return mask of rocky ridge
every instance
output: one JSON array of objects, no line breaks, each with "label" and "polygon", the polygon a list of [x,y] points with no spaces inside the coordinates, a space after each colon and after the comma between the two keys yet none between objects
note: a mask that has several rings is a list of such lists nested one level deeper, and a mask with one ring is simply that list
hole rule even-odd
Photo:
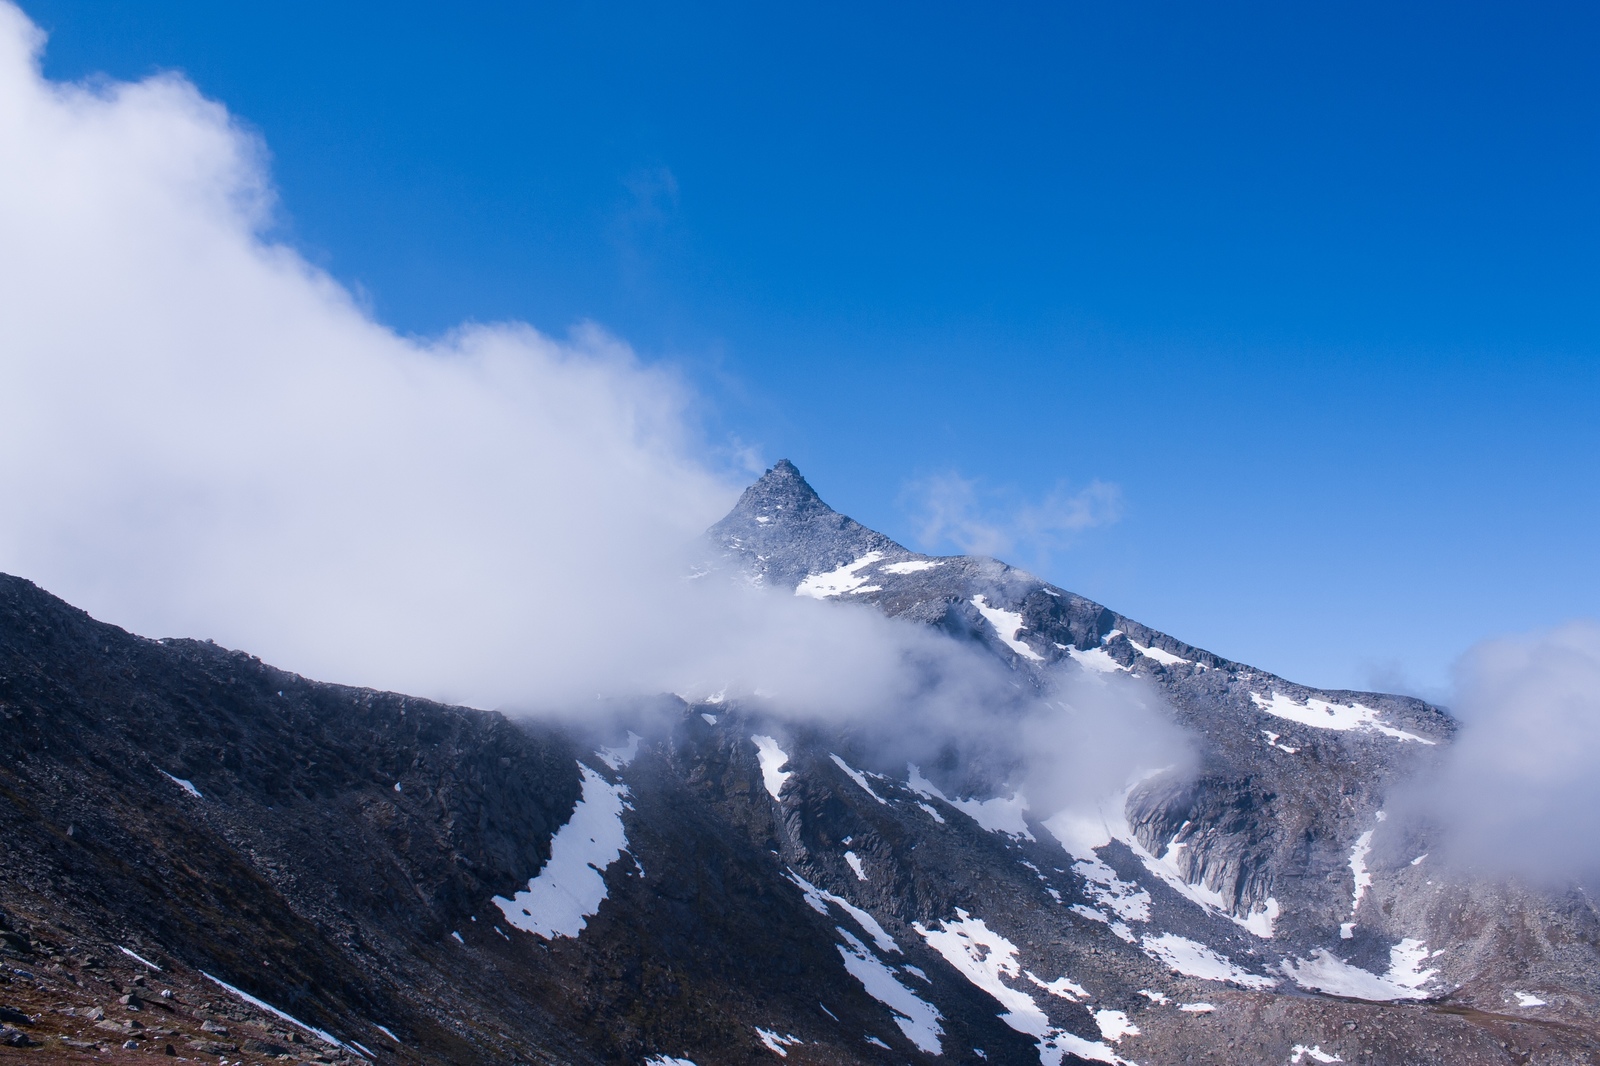
[{"label": "rocky ridge", "polygon": [[147,640],[97,622],[18,578],[0,578],[0,842],[2,1055],[143,1062],[149,1054],[211,1061],[695,1063],[1073,1062],[1593,1062],[1600,1047],[1600,921],[1587,897],[1434,879],[1426,838],[1383,821],[1385,800],[1447,746],[1456,727],[1445,712],[1408,697],[1312,690],[1191,646],[993,559],[921,556],[829,509],[789,463],[777,464],[707,536],[714,563],[782,592],[864,604],[989,651],[1028,684],[1058,670],[1143,679],[1202,746],[1193,776],[1147,781],[1110,806],[1066,820],[1024,807],[1002,780],[983,788],[887,764],[852,731],[792,724],[758,702],[654,703],[630,719],[638,733],[607,737],[389,694],[315,683],[205,642]]}]

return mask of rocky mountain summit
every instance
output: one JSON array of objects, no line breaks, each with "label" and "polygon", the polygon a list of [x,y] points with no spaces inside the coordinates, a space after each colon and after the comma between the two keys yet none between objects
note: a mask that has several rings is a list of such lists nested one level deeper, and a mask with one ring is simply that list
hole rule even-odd
[{"label": "rocky mountain summit", "polygon": [[1426,830],[1387,817],[1386,802],[1449,747],[1456,725],[1444,711],[1409,697],[1312,690],[1189,645],[993,559],[921,556],[831,510],[786,461],[764,475],[707,535],[711,565],[781,593],[865,605],[991,655],[1025,687],[1064,673],[1144,686],[1197,746],[1191,772],[1147,777],[1082,809],[1035,810],[1010,782],[951,778],[937,766],[890,765],[853,730],[783,718],[759,700],[653,698],[613,736],[308,680],[206,642],[140,638],[94,620],[20,578],[0,577],[0,1023],[0,1055],[54,1061],[144,1062],[151,1056],[222,1062],[789,1063],[1595,1063],[1600,1045],[1600,914],[1580,890],[1559,896],[1454,877],[1430,863]]}]

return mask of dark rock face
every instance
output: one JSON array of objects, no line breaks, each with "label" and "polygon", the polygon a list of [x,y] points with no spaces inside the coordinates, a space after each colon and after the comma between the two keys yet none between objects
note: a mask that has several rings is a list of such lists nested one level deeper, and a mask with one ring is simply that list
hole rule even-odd
[{"label": "dark rock face", "polygon": [[992,559],[923,557],[831,510],[787,462],[774,466],[708,534],[713,564],[816,598],[860,601],[990,650],[1027,685],[1061,669],[1143,677],[1201,743],[1197,772],[1182,780],[1153,776],[1097,812],[1027,811],[998,780],[961,790],[875,763],[850,732],[788,726],[757,704],[676,704],[667,728],[610,749],[552,727],[385,693],[318,684],[207,643],[145,640],[101,624],[20,579],[0,577],[0,1022],[43,1055],[132,1062],[152,1053],[248,1061],[601,1062],[1118,1062],[1579,1063],[1600,1054],[1600,919],[1589,899],[1442,879],[1422,860],[1428,844],[1379,818],[1388,797],[1450,742],[1455,725],[1444,712],[1411,698],[1310,690],[1193,647]]}]

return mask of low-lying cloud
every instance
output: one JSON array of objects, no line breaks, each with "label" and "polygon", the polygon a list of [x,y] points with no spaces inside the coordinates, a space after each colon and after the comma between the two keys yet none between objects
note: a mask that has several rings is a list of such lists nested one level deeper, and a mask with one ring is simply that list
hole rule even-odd
[{"label": "low-lying cloud", "polygon": [[[263,146],[181,76],[75,85],[48,82],[36,63],[44,38],[16,7],[0,1],[0,425],[0,570],[29,578],[99,617],[143,634],[208,637],[317,678],[389,688],[483,706],[591,714],[598,698],[664,691],[766,693],[772,706],[806,721],[870,721],[881,736],[908,722],[1003,764],[1029,749],[1044,752],[1034,792],[1048,794],[1056,776],[1117,785],[1129,771],[1168,761],[1182,743],[1149,743],[1157,716],[1134,690],[1025,691],[995,662],[930,631],[864,611],[718,582],[687,582],[684,549],[734,501],[739,486],[696,433],[693,392],[668,369],[644,364],[623,342],[590,325],[558,340],[521,323],[469,325],[438,339],[405,338],[372,318],[340,283],[267,235],[274,203]],[[1080,521],[1071,500],[1038,520],[1042,528],[1071,528]]]},{"label": "low-lying cloud", "polygon": [[683,385],[592,326],[559,341],[520,324],[467,326],[434,341],[405,338],[367,317],[345,289],[290,249],[262,238],[273,205],[260,145],[180,77],[87,87],[44,82],[31,54],[39,36],[13,6],[0,6],[0,324],[5,339],[0,361],[0,564],[109,619],[147,634],[208,636],[307,673],[498,704],[539,683],[575,679],[609,641],[642,639],[625,609],[605,620],[585,605],[666,573],[669,553],[719,515],[736,490],[701,461]]},{"label": "low-lying cloud", "polygon": [[1579,621],[1533,635],[1492,640],[1472,648],[1456,665],[1454,709],[1463,726],[1437,780],[1420,802],[1444,827],[1449,855],[1489,876],[1513,875],[1536,883],[1600,882],[1600,660],[1600,622]]}]

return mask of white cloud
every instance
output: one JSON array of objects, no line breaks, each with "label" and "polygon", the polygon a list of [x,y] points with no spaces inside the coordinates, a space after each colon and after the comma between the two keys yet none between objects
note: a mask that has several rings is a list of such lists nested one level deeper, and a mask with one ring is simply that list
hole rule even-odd
[{"label": "white cloud", "polygon": [[598,663],[608,642],[644,639],[624,614],[608,627],[587,602],[635,585],[659,584],[673,551],[724,512],[736,490],[705,466],[686,414],[687,394],[670,373],[644,366],[619,342],[591,326],[560,342],[519,324],[469,327],[434,341],[407,339],[369,318],[340,286],[293,251],[260,237],[272,203],[262,147],[181,77],[90,87],[47,83],[34,61],[41,38],[14,6],[0,5],[0,430],[0,568],[29,577],[107,619],[148,634],[208,636],[311,674],[497,703],[574,673],[558,663]]},{"label": "white cloud", "polygon": [[[1129,732],[1126,706],[1105,707],[1116,727],[1095,733],[1101,692],[1029,703],[997,662],[923,628],[860,609],[686,577],[682,549],[731,506],[737,488],[694,431],[692,393],[668,371],[643,365],[622,342],[591,326],[559,341],[522,324],[474,325],[436,339],[405,338],[372,318],[346,290],[291,249],[264,237],[274,200],[262,146],[180,76],[86,86],[47,82],[36,65],[43,38],[15,7],[0,0],[0,512],[0,570],[26,577],[99,617],[146,635],[208,637],[319,679],[378,686],[485,706],[592,709],[597,694],[767,692],[790,714],[876,715],[881,735],[912,734],[910,753],[928,764],[946,739],[982,741],[1000,768],[1034,745],[1058,754],[1061,765],[1125,776],[1161,729]],[[1040,528],[1074,528],[1071,501],[1040,510]],[[915,713],[919,730],[898,730],[899,714]]]},{"label": "white cloud", "polygon": [[1429,783],[1421,802],[1446,824],[1450,854],[1491,875],[1517,875],[1540,883],[1600,878],[1600,773],[1600,622],[1576,621],[1539,634],[1488,641],[1470,650],[1457,665],[1453,709],[1464,723],[1438,781]]}]

